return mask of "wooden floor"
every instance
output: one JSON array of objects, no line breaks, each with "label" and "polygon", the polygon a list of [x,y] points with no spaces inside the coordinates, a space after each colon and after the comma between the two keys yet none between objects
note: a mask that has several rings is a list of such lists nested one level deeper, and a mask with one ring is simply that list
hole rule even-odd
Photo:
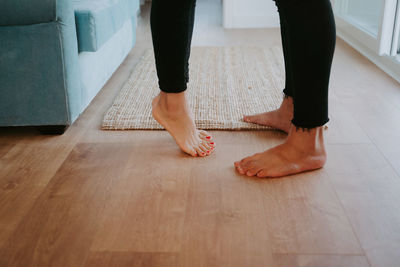
[{"label": "wooden floor", "polygon": [[[255,132],[213,132],[218,146],[215,154],[207,158],[191,158],[181,153],[169,135],[163,131],[103,131],[99,129],[104,114],[145,49],[151,47],[149,24],[149,7],[145,6],[139,22],[137,45],[107,84],[73,126],[63,136],[43,136],[30,129],[1,129],[0,138],[0,266],[41,266],[117,266],[218,266],[329,267],[400,266],[400,85],[342,41],[338,40],[331,81],[330,102],[331,121],[327,133],[328,163],[324,169],[281,179],[254,179],[241,176],[234,172],[233,161],[283,142],[286,135],[275,131]],[[246,45],[280,45],[278,29],[224,30],[221,26],[221,8],[218,0],[199,0],[193,46]]]}]

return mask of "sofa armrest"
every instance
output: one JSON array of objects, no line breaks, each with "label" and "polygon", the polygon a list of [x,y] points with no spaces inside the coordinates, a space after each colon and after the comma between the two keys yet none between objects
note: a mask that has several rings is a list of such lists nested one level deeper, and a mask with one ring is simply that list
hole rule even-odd
[{"label": "sofa armrest", "polygon": [[0,3],[0,26],[5,26],[26,25],[50,22],[57,21],[61,21],[67,18],[69,14],[66,14],[65,9],[66,1],[52,0],[2,0]]},{"label": "sofa armrest", "polygon": [[71,0],[2,0],[0,6],[1,13],[9,11],[9,15],[0,14],[0,45],[0,126],[37,125],[69,125],[77,118],[81,111],[81,89],[78,58],[78,52],[74,12]]}]

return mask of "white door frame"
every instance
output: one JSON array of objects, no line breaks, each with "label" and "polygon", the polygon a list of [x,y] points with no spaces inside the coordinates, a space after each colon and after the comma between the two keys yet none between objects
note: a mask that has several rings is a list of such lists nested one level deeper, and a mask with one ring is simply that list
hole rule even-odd
[{"label": "white door frame", "polygon": [[[382,12],[382,19],[379,31],[377,37],[367,31],[362,29],[361,27],[357,27],[356,23],[351,24],[351,21],[344,19],[335,12],[338,36],[344,40],[388,74],[400,83],[400,56],[398,55],[398,49],[400,36],[400,0],[385,0]],[[347,1],[336,2],[338,0],[332,0],[336,10],[340,11],[343,8],[347,8]]]}]

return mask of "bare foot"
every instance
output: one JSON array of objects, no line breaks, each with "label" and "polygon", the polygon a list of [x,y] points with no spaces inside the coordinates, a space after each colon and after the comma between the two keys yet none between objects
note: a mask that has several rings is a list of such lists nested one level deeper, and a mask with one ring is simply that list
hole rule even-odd
[{"label": "bare foot", "polygon": [[214,150],[215,144],[211,136],[205,131],[197,130],[192,116],[190,110],[187,105],[185,96],[185,92],[179,93],[167,93],[161,92],[158,96],[154,98],[152,104],[153,108],[152,112],[154,119],[158,121],[172,136],[182,151],[193,156],[209,156]]},{"label": "bare foot", "polygon": [[324,146],[323,133],[323,127],[319,127],[308,131],[306,130],[296,130],[296,127],[292,125],[287,140],[282,144],[273,148],[246,158],[234,164],[238,172],[247,176],[268,177],[280,177],[312,170],[318,169],[323,167],[326,161],[326,154]]},{"label": "bare foot", "polygon": [[287,133],[289,132],[290,127],[293,116],[293,101],[292,97],[285,97],[280,107],[276,110],[259,114],[248,116],[244,116],[244,121],[246,122],[253,123],[265,126],[269,126],[273,128],[278,129]]}]

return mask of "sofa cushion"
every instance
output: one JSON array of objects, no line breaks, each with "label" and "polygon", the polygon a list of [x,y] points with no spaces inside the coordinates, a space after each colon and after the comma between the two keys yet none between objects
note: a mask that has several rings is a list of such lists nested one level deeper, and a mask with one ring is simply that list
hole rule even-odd
[{"label": "sofa cushion", "polygon": [[75,18],[77,30],[78,44],[79,51],[95,52],[105,43],[123,26],[126,21],[136,15],[139,5],[139,0],[74,0]]}]

